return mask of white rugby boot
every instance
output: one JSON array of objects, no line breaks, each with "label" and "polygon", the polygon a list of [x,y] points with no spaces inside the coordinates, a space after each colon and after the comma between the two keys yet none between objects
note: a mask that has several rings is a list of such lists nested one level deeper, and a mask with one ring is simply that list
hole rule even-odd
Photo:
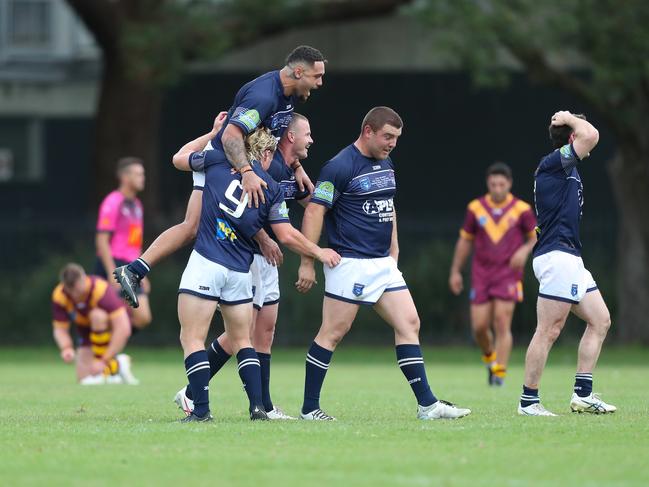
[{"label": "white rugby boot", "polygon": [[79,384],[85,386],[98,385],[102,385],[106,384],[106,376],[103,374],[97,374],[95,375],[89,375],[83,378],[79,382]]},{"label": "white rugby boot", "polygon": [[617,409],[615,405],[608,404],[601,399],[597,393],[592,393],[585,397],[581,397],[575,393],[573,393],[570,405],[572,412],[584,413],[601,414],[614,413]]},{"label": "white rugby boot", "polygon": [[266,413],[269,420],[296,420],[297,418],[289,415],[284,412],[283,410],[276,406],[274,406],[274,408]]},{"label": "white rugby boot", "polygon": [[318,408],[308,413],[304,414],[300,413],[300,419],[304,420],[323,421],[336,421],[336,418],[325,413],[325,412]]},{"label": "white rugby boot", "polygon": [[137,385],[141,382],[132,374],[131,367],[131,359],[129,355],[125,354],[119,354],[115,357],[118,363],[119,367],[118,374],[122,378],[124,383],[130,385]]},{"label": "white rugby boot", "polygon": [[194,407],[194,403],[192,399],[190,399],[186,396],[186,392],[187,386],[185,386],[177,392],[174,397],[173,402],[176,403],[179,408],[188,416],[193,412]]},{"label": "white rugby boot", "polygon": [[439,400],[431,405],[425,406],[418,405],[417,418],[423,420],[448,419],[456,419],[464,417],[470,414],[472,410],[465,408],[459,408],[450,402],[442,400]]},{"label": "white rugby boot", "polygon": [[518,414],[525,416],[547,416],[556,417],[557,415],[547,410],[540,402],[534,403],[526,407],[522,407],[519,401],[518,410]]}]

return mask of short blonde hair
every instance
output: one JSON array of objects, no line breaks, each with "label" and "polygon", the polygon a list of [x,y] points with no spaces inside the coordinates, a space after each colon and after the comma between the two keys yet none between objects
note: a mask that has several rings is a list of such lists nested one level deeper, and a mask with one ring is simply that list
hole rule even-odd
[{"label": "short blonde hair", "polygon": [[245,138],[245,145],[248,159],[250,162],[255,161],[261,161],[264,150],[270,150],[273,152],[276,150],[277,140],[268,129],[264,127],[260,127]]}]

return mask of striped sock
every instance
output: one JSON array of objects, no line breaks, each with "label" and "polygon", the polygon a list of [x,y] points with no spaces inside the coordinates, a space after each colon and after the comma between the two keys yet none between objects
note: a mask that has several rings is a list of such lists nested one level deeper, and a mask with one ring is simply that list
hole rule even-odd
[{"label": "striped sock", "polygon": [[199,350],[189,355],[185,360],[185,367],[187,376],[189,380],[191,390],[194,403],[194,415],[202,417],[209,413],[209,362],[207,358],[207,352],[204,350]]},{"label": "striped sock", "polygon": [[482,355],[482,360],[485,365],[490,368],[497,364],[497,355],[495,351],[493,351]]},{"label": "striped sock", "polygon": [[260,363],[261,371],[261,377],[262,399],[264,407],[267,412],[272,411],[274,408],[270,395],[270,375],[271,355],[269,354],[257,352]]},{"label": "striped sock", "polygon": [[417,399],[418,404],[422,406],[429,406],[438,401],[433,394],[428,383],[423,359],[419,344],[405,344],[396,346],[396,353],[398,364],[411,387]]},{"label": "striped sock", "polygon": [[241,348],[237,354],[238,370],[239,374],[250,403],[250,411],[252,412],[255,406],[262,407],[261,388],[261,382],[260,361],[253,347]]},{"label": "striped sock", "polygon": [[149,265],[141,258],[139,258],[129,264],[128,264],[127,268],[132,272],[136,274],[140,280],[144,278],[148,273],[151,270]]},{"label": "striped sock", "polygon": [[333,352],[324,348],[313,342],[306,356],[306,368],[305,381],[304,400],[301,413],[306,414],[320,408],[319,402],[320,394],[325,377],[330,364]]},{"label": "striped sock", "polygon": [[[232,355],[226,353],[224,349],[220,345],[217,339],[215,339],[208,348],[207,351],[208,360],[210,365],[210,380],[225,365]],[[189,399],[193,399],[190,386],[186,390],[186,394]]]},{"label": "striped sock", "polygon": [[520,398],[520,403],[521,407],[526,407],[535,403],[539,403],[540,401],[539,393],[538,389],[533,389],[529,388],[524,385],[523,388],[523,392]]},{"label": "striped sock", "polygon": [[592,388],[593,380],[592,373],[577,373],[575,376],[575,380],[574,391],[577,395],[581,397],[585,397],[589,396],[592,392]]}]

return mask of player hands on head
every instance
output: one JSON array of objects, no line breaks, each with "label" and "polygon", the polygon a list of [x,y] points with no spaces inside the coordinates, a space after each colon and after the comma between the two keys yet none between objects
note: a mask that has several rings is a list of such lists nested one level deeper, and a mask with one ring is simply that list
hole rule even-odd
[{"label": "player hands on head", "polygon": [[179,320],[181,324],[180,338],[185,358],[185,368],[191,390],[192,410],[183,422],[202,422],[211,420],[209,401],[209,382],[212,375],[212,355],[205,350],[205,341],[218,302],[222,314],[229,347],[237,358],[239,374],[249,400],[249,415],[252,420],[268,420],[262,397],[260,362],[251,342],[253,298],[250,270],[255,250],[254,236],[268,223],[280,242],[298,253],[316,258],[328,266],[336,266],[341,257],[332,249],[322,249],[308,240],[290,224],[282,189],[263,169],[269,167],[276,145],[276,139],[268,129],[260,128],[250,134],[243,146],[248,148],[250,168],[266,183],[266,199],[257,207],[247,207],[248,196],[243,192],[240,173],[231,171],[230,164],[221,151],[213,150],[184,154],[188,162],[199,158],[203,159],[207,168],[203,199],[204,203],[195,246],[181,280],[178,301]]},{"label": "player hands on head", "polygon": [[[52,306],[54,338],[64,361],[71,364],[76,358],[77,377],[81,385],[117,384],[121,383],[134,384],[139,383],[130,371],[130,357],[122,352],[131,333],[131,327],[124,303],[119,299],[115,290],[103,279],[97,276],[88,276],[80,265],[70,262],[61,271],[59,277],[60,282],[55,288],[52,294]],[[76,350],[70,333],[70,323],[75,323],[77,339]]]}]

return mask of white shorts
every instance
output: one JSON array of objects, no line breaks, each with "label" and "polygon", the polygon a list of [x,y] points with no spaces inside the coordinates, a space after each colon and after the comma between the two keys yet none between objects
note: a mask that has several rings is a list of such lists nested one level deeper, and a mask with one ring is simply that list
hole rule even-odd
[{"label": "white shorts", "polygon": [[178,293],[186,293],[206,299],[216,301],[226,305],[234,305],[252,302],[252,286],[250,272],[246,273],[231,270],[202,256],[193,249],[187,265],[182,275]]},{"label": "white shorts", "polygon": [[385,292],[407,289],[406,283],[393,258],[389,256],[380,258],[364,259],[343,257],[338,265],[332,269],[324,265],[325,283],[325,295],[332,298],[356,304],[374,305]]},{"label": "white shorts", "polygon": [[277,267],[269,264],[262,255],[255,254],[253,262],[250,268],[252,279],[253,304],[255,308],[260,309],[265,305],[277,304],[280,299],[279,280]]},{"label": "white shorts", "polygon": [[586,293],[597,289],[597,285],[589,271],[584,266],[582,258],[562,251],[552,251],[533,258],[533,269],[536,277],[539,282],[539,297],[577,304],[582,300]]}]

